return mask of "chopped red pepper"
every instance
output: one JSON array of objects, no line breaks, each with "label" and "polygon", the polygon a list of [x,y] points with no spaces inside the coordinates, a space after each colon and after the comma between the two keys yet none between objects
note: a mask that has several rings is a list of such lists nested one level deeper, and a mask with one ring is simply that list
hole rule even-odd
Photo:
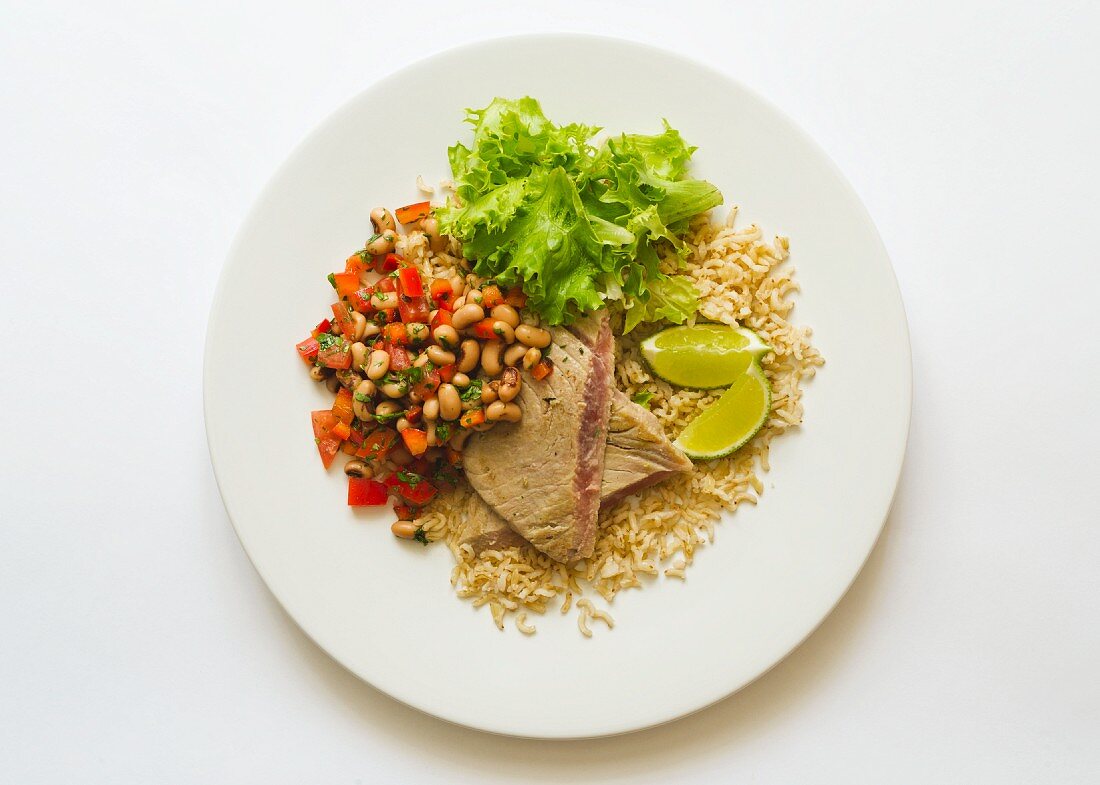
[{"label": "chopped red pepper", "polygon": [[348,487],[348,506],[382,506],[388,501],[388,490],[383,483],[367,478],[350,477]]},{"label": "chopped red pepper", "polygon": [[311,332],[312,338],[317,338],[320,334],[329,332],[331,328],[331,321],[326,318],[319,323]]},{"label": "chopped red pepper", "polygon": [[370,298],[373,292],[373,286],[366,286],[358,289],[348,295],[348,301],[353,309],[361,313],[368,314],[374,310],[370,302]]},{"label": "chopped red pepper", "polygon": [[[353,396],[350,390],[341,387],[337,394],[332,408],[332,412],[341,423],[350,426],[354,418],[353,407]],[[347,439],[348,437],[347,433],[341,437]]]},{"label": "chopped red pepper", "polygon": [[338,422],[332,429],[332,434],[342,442],[347,439],[351,432],[350,428],[346,423]]},{"label": "chopped red pepper", "polygon": [[375,269],[377,273],[386,274],[395,271],[404,264],[404,259],[396,254],[390,253],[383,256],[375,256]]},{"label": "chopped red pepper", "polygon": [[487,341],[502,338],[494,331],[494,324],[498,321],[490,317],[486,317],[474,325],[472,329],[476,337]]},{"label": "chopped red pepper", "polygon": [[412,520],[417,514],[416,510],[413,506],[399,504],[394,506],[394,510],[396,517],[400,520]]},{"label": "chopped red pepper", "polygon": [[308,365],[312,365],[319,351],[319,343],[314,336],[296,344],[296,348],[303,361]]},{"label": "chopped red pepper", "polygon": [[360,251],[350,256],[346,261],[345,272],[349,273],[353,273],[357,276],[368,268],[368,264],[367,260],[368,256],[365,251]]},{"label": "chopped red pepper", "polygon": [[330,466],[340,446],[341,440],[332,433],[333,429],[338,423],[336,416],[329,410],[320,410],[311,412],[312,427],[314,432],[316,445],[323,464],[326,469]]},{"label": "chopped red pepper", "polygon": [[484,410],[480,409],[473,409],[463,413],[459,421],[461,426],[465,428],[471,428],[477,425],[484,423],[486,419]]},{"label": "chopped red pepper", "polygon": [[431,211],[431,206],[429,200],[417,203],[395,209],[395,216],[398,222],[405,225],[421,220],[429,215]]},{"label": "chopped red pepper", "polygon": [[406,410],[405,417],[411,424],[416,425],[421,421],[423,409],[421,406],[413,405]]},{"label": "chopped red pepper", "polygon": [[456,372],[456,364],[448,364],[437,369],[438,374],[442,381],[447,383],[451,383]]},{"label": "chopped red pepper", "polygon": [[341,298],[346,297],[360,287],[358,273],[343,272],[345,273],[334,273],[332,277],[336,291]]},{"label": "chopped red pepper", "polygon": [[317,357],[317,363],[326,367],[338,370],[345,370],[351,368],[351,363],[350,344],[341,338],[336,338],[328,348],[320,347]]},{"label": "chopped red pepper", "polygon": [[397,439],[396,433],[388,428],[378,428],[365,435],[361,446],[356,453],[357,457],[380,463],[384,461],[396,443]]},{"label": "chopped red pepper", "polygon": [[342,334],[350,341],[354,340],[354,322],[352,321],[350,311],[346,303],[341,301],[331,305],[336,322]]},{"label": "chopped red pepper", "polygon": [[418,270],[413,267],[402,267],[398,272],[398,284],[400,293],[407,297],[420,297],[424,295],[424,287]]},{"label": "chopped red pepper", "polygon": [[425,431],[415,428],[410,427],[401,432],[401,436],[407,449],[412,455],[416,456],[424,454],[428,448],[426,435]]},{"label": "chopped red pepper", "polygon": [[430,320],[431,309],[428,299],[423,295],[416,297],[406,297],[402,295],[399,299],[399,311],[402,321],[409,323],[415,322],[426,323]]},{"label": "chopped red pepper", "polygon": [[430,292],[431,298],[435,303],[439,309],[448,312],[453,310],[454,292],[449,280],[445,279],[433,279],[430,285]]},{"label": "chopped red pepper", "polygon": [[441,308],[436,311],[434,316],[431,317],[430,325],[433,331],[436,328],[442,325],[451,326],[453,321],[452,312]]},{"label": "chopped red pepper", "polygon": [[487,310],[492,308],[505,302],[504,298],[499,287],[491,284],[482,289],[483,298],[482,303],[483,308]]},{"label": "chopped red pepper", "polygon": [[531,369],[532,376],[537,380],[542,380],[551,374],[554,369],[553,361],[550,358],[544,357]]},{"label": "chopped red pepper", "polygon": [[395,322],[385,325],[384,332],[386,339],[389,343],[401,346],[406,346],[410,343],[405,324],[399,322]]},{"label": "chopped red pepper", "polygon": [[[436,487],[418,474],[414,478],[405,472],[400,472],[396,475],[392,475],[383,482],[409,505],[422,506],[432,499],[437,493]],[[409,478],[403,481],[400,477],[403,473]]]}]

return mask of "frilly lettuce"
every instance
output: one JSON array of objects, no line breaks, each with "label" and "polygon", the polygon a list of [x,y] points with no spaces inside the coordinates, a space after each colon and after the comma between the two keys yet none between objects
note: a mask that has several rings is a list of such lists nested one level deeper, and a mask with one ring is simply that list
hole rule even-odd
[{"label": "frilly lettuce", "polygon": [[469,110],[467,119],[475,128],[471,147],[459,143],[448,149],[457,200],[437,212],[443,232],[459,238],[477,273],[508,285],[521,283],[532,307],[550,324],[567,324],[585,312],[609,305],[624,308],[626,331],[645,321],[667,320],[680,324],[696,310],[698,297],[689,277],[664,273],[656,247],[659,242],[682,252],[679,238],[689,218],[722,203],[721,193],[711,183],[685,177],[693,150],[668,123],[657,135],[622,134],[597,147],[590,142],[600,128],[577,124],[558,126],[547,119],[537,101],[529,97],[512,100],[498,98],[482,110]]}]

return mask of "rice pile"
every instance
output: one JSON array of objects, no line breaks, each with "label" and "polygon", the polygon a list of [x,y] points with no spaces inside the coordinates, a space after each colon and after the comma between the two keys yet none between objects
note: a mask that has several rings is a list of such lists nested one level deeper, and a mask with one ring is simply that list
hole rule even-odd
[{"label": "rice pile", "polygon": [[[685,273],[693,277],[701,297],[698,319],[750,327],[775,349],[761,363],[773,390],[772,412],[766,425],[748,445],[729,457],[695,465],[695,469],[633,495],[600,515],[601,528],[592,558],[569,567],[555,562],[529,547],[474,554],[470,546],[457,544],[458,525],[470,488],[462,487],[437,499],[417,521],[431,539],[446,539],[457,561],[450,580],[459,596],[488,607],[497,626],[503,628],[506,617],[514,612],[517,629],[526,634],[535,633],[527,614],[547,612],[554,602],[563,614],[576,607],[580,632],[591,636],[593,620],[613,627],[611,616],[595,607],[588,596],[594,592],[610,603],[620,590],[646,586],[645,576],[684,579],[697,549],[715,540],[715,526],[724,511],[733,511],[742,503],[755,504],[764,489],[757,472],[769,470],[768,449],[773,438],[802,423],[801,386],[825,361],[810,342],[811,329],[791,324],[792,295],[798,288],[787,260],[789,243],[784,237],[766,243],[758,226],[735,229],[736,208],[723,224],[713,224],[709,216],[697,217],[685,238],[690,251],[686,267],[678,270],[670,257],[665,271]],[[639,343],[658,328],[652,326],[616,339],[616,384],[629,396],[645,392],[652,394],[649,405],[670,438],[675,438],[700,410],[715,401],[722,391],[678,390],[649,374],[640,358]],[[398,249],[438,275],[463,270],[460,248],[453,244],[448,254],[431,255],[423,244]]]}]

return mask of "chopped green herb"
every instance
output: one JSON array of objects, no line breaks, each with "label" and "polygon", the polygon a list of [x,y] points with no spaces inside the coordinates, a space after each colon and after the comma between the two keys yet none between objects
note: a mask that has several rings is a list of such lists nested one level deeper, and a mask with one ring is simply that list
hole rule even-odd
[{"label": "chopped green herb", "polygon": [[336,287],[336,283],[335,281],[334,274],[330,273],[329,275],[328,273],[327,279],[331,286],[334,288]]},{"label": "chopped green herb", "polygon": [[633,402],[642,406],[648,407],[650,401],[654,395],[652,392],[646,391],[634,395],[631,399]]},{"label": "chopped green herb", "polygon": [[396,478],[410,487],[408,488],[414,488],[421,482],[425,479],[420,475],[414,472],[413,472],[403,470],[396,473]]},{"label": "chopped green herb", "polygon": [[353,396],[354,400],[361,403],[367,403],[371,401],[371,397],[363,393],[355,392]]},{"label": "chopped green herb", "polygon": [[426,546],[430,543],[425,530],[421,527],[416,530],[414,535],[414,539],[420,542]]},{"label": "chopped green herb", "polygon": [[317,339],[320,348],[325,350],[329,349],[341,341],[342,339],[330,333],[319,333]]},{"label": "chopped green herb", "polygon": [[462,401],[468,402],[480,399],[482,391],[483,380],[477,379],[471,381],[470,385],[459,395]]},{"label": "chopped green herb", "polygon": [[405,415],[405,411],[401,410],[390,414],[371,414],[374,420],[381,424],[385,424],[396,420]]},{"label": "chopped green herb", "polygon": [[[377,240],[381,238],[382,235],[379,233],[374,233],[368,240],[366,244],[368,246],[373,243]],[[365,248],[363,253],[367,253]]]},{"label": "chopped green herb", "polygon": [[447,441],[451,434],[451,426],[446,423],[440,423],[436,425],[436,435],[437,441],[441,444]]}]

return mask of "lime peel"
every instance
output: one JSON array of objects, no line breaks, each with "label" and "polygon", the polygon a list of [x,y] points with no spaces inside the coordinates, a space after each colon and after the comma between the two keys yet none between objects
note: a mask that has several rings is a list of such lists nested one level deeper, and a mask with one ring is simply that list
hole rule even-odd
[{"label": "lime peel", "polygon": [[751,329],[720,324],[702,323],[691,326],[672,327],[656,333],[641,343],[641,355],[654,375],[676,386],[698,389],[712,389],[726,387],[736,382],[748,369],[753,362],[757,362],[773,349]]}]

